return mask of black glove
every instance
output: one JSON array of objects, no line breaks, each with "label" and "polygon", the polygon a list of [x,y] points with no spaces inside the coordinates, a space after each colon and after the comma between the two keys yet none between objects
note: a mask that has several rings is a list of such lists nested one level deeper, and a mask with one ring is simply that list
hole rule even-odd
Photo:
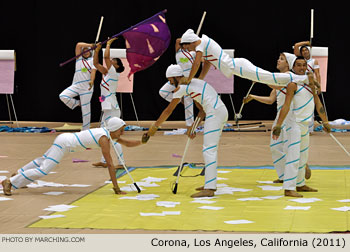
[{"label": "black glove", "polygon": [[150,137],[147,133],[144,133],[142,137],[142,141],[141,139],[142,144],[143,144],[147,143]]},{"label": "black glove", "polygon": [[279,137],[281,133],[281,126],[277,125],[273,128],[273,130],[272,134]]}]

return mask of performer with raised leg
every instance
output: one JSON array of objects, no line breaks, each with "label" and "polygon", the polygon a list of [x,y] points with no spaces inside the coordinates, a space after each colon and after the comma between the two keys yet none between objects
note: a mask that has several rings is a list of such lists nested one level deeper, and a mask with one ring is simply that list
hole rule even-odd
[{"label": "performer with raised leg", "polygon": [[[82,130],[86,130],[90,128],[91,114],[91,104],[90,104],[93,93],[93,87],[95,78],[96,70],[93,64],[91,51],[88,51],[80,57],[76,59],[75,67],[75,71],[72,84],[61,93],[59,97],[64,104],[72,110],[79,106],[81,107],[82,113],[82,119],[83,121]],[[93,44],[83,43],[85,42],[79,42],[76,46],[75,51],[77,56],[89,47],[93,47]],[[79,96],[80,100],[74,98]]]}]

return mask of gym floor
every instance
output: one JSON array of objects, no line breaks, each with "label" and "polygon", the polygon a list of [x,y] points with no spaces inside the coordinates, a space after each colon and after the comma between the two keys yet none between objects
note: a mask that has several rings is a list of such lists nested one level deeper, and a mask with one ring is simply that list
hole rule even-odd
[{"label": "gym floor", "polygon": [[[91,186],[85,187],[64,187],[60,188],[48,187],[20,189],[15,191],[8,201],[0,201],[0,233],[14,234],[47,233],[124,233],[155,233],[151,230],[137,229],[132,230],[124,229],[86,229],[34,228],[27,227],[39,220],[39,216],[46,215],[50,212],[42,210],[50,205],[69,204],[102,187],[109,178],[107,168],[93,168],[92,163],[100,160],[101,152],[97,149],[67,154],[60,163],[53,171],[54,173],[44,177],[42,180],[65,184],[86,184]],[[270,131],[263,132],[223,132],[220,143],[219,154],[219,166],[261,166],[272,165],[269,147],[270,137]],[[9,133],[1,132],[0,137],[0,171],[9,171],[0,175],[1,176],[9,176],[31,160],[42,155],[50,147],[58,133]],[[183,154],[186,139],[186,135],[165,135],[160,131],[145,145],[132,148],[123,147],[123,151],[127,166],[137,167],[171,165],[178,166],[181,159],[174,157]],[[349,166],[350,159],[340,147],[325,132],[314,132],[310,138],[309,166]],[[203,163],[202,154],[202,134],[199,133],[192,142],[186,157],[185,161],[191,163]],[[27,122],[19,122],[21,127],[30,126],[55,128],[63,125],[63,123]],[[349,133],[334,133],[338,140],[349,150],[350,142]],[[156,233],[208,233],[208,231],[169,231],[165,225],[163,230],[157,230]],[[124,138],[140,139],[143,133],[142,131],[124,132]],[[162,128],[183,128],[183,122],[166,122]],[[56,197],[42,194],[50,191],[61,191],[65,193]],[[140,126],[149,127],[152,122],[139,122]],[[267,130],[271,128],[272,121],[264,121]],[[72,159],[88,160],[89,162],[73,163]],[[137,125],[135,121],[126,124]],[[210,232],[225,232],[223,231],[209,231]],[[5,197],[1,192],[0,197]],[[274,180],[275,176],[269,179]],[[125,180],[129,180],[126,176]]]}]

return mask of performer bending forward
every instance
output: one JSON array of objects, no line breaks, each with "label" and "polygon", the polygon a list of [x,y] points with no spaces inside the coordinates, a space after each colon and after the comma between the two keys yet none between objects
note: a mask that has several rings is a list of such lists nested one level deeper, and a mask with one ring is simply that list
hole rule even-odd
[{"label": "performer bending forward", "polygon": [[[221,135],[223,127],[227,120],[228,114],[226,107],[213,87],[205,81],[197,79],[192,79],[188,85],[178,85],[183,77],[183,69],[178,65],[170,65],[166,72],[166,76],[172,85],[176,87],[173,94],[173,99],[154,124],[150,128],[145,137],[153,136],[159,127],[172,113],[181,100],[182,97],[186,95],[190,95],[199,110],[200,123],[205,117],[204,130],[203,155],[205,163],[205,185],[196,189],[201,192],[192,195],[191,197],[204,197],[213,196],[216,190],[217,176],[217,154]],[[194,138],[195,134],[188,136]],[[193,123],[191,127],[195,127]],[[188,133],[192,131],[189,129]]]}]

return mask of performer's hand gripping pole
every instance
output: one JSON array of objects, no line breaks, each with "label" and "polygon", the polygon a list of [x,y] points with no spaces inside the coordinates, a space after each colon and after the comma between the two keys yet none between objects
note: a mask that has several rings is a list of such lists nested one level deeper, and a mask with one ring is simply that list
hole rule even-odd
[{"label": "performer's hand gripping pole", "polygon": [[[239,113],[235,115],[235,120],[237,121],[241,119],[242,117],[242,113],[241,115],[244,106],[244,102],[242,102],[242,104],[240,108]],[[245,97],[245,98],[248,97],[253,87],[256,82],[252,82],[252,84],[249,89]]]},{"label": "performer's hand gripping pole", "polygon": [[[180,165],[178,171],[177,177],[173,190],[173,194],[176,194],[177,192],[178,184],[181,172],[183,168],[184,161],[189,145],[191,139],[189,135],[187,141],[185,148]],[[197,128],[200,121],[200,117],[197,117],[194,122],[190,134],[191,135],[195,132],[196,128]]]},{"label": "performer's hand gripping pole", "polygon": [[133,179],[126,166],[124,160],[123,160],[118,152],[118,151],[115,146],[111,137],[109,133],[109,137],[111,145],[112,145],[115,152],[118,158],[118,159],[122,164],[126,172],[130,178],[132,182],[136,188],[139,194],[141,191],[141,190]]}]

